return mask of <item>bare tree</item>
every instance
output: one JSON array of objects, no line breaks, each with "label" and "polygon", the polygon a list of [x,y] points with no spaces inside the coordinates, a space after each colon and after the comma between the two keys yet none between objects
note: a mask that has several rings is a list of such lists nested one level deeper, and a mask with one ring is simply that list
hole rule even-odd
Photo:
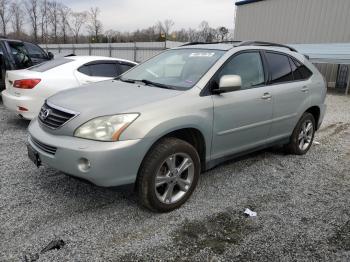
[{"label": "bare tree", "polygon": [[162,36],[164,35],[165,41],[169,35],[170,35],[172,27],[174,26],[175,22],[169,19],[167,19],[163,21],[165,22],[158,21],[158,22],[155,26],[161,36]]},{"label": "bare tree", "polygon": [[8,0],[0,0],[0,17],[3,34],[5,37],[7,34],[7,25],[9,22],[11,18],[10,7],[10,1]]},{"label": "bare tree", "polygon": [[70,29],[69,20],[71,13],[71,9],[66,6],[62,4],[59,6],[60,24],[60,25],[62,33],[63,39],[63,43],[67,43],[67,38],[68,30]]},{"label": "bare tree", "polygon": [[38,0],[25,0],[24,5],[25,3],[25,8],[27,12],[27,15],[29,18],[30,23],[33,31],[34,41],[34,42],[38,43],[38,32],[40,20],[39,14],[40,16],[40,1]]},{"label": "bare tree", "polygon": [[42,0],[40,4],[40,16],[41,20],[40,24],[41,28],[41,42],[43,43],[47,43],[48,27],[48,22],[49,12],[48,1],[46,0]]},{"label": "bare tree", "polygon": [[11,3],[11,14],[12,14],[11,18],[12,30],[13,30],[16,37],[16,38],[20,38],[21,34],[23,33],[24,15],[22,3],[16,1]]},{"label": "bare tree", "polygon": [[97,7],[91,7],[89,13],[89,20],[88,29],[90,33],[94,38],[97,43],[99,40],[99,36],[102,32],[102,24],[100,20],[99,19],[100,9]]},{"label": "bare tree", "polygon": [[75,42],[76,43],[78,43],[79,39],[79,35],[83,26],[83,25],[87,18],[87,13],[85,12],[73,12],[70,17],[70,30],[72,31]]},{"label": "bare tree", "polygon": [[53,1],[48,2],[48,17],[49,23],[51,27],[52,33],[54,39],[54,43],[58,43],[58,37],[59,19],[59,4],[57,1],[53,0]]}]

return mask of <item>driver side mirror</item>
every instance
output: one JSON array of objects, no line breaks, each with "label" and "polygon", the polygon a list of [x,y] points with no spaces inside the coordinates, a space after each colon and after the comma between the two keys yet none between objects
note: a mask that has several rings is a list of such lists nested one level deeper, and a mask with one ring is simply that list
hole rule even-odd
[{"label": "driver side mirror", "polygon": [[51,61],[54,57],[54,54],[51,52],[46,53],[48,54],[48,57]]},{"label": "driver side mirror", "polygon": [[220,78],[219,85],[219,89],[215,90],[215,93],[223,93],[235,91],[240,90],[242,85],[242,81],[240,76],[238,75],[224,75]]}]

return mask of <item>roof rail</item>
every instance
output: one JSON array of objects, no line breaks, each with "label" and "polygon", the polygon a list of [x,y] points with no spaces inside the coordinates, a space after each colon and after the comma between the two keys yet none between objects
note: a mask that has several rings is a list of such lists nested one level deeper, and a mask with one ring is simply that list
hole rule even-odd
[{"label": "roof rail", "polygon": [[214,44],[227,44],[225,43],[231,44],[240,43],[243,41],[219,41],[217,42],[191,42],[181,45],[182,46],[198,45]]},{"label": "roof rail", "polygon": [[289,50],[294,52],[298,52],[297,50],[292,47],[286,45],[275,43],[270,42],[256,41],[242,41],[238,46],[270,46],[280,47],[289,49]]}]

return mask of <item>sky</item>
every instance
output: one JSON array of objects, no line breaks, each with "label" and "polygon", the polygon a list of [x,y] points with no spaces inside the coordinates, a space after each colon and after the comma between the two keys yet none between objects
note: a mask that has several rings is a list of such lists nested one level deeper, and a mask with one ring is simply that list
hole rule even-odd
[{"label": "sky", "polygon": [[154,25],[158,20],[162,21],[166,19],[172,19],[175,23],[174,29],[189,28],[197,28],[201,21],[205,20],[208,21],[210,26],[215,28],[220,26],[224,26],[230,29],[233,29],[234,17],[234,0],[63,0],[61,1],[75,11],[80,11],[87,10],[92,6],[96,6],[100,8],[101,12],[100,19],[104,26],[103,30],[131,31],[148,27]]}]

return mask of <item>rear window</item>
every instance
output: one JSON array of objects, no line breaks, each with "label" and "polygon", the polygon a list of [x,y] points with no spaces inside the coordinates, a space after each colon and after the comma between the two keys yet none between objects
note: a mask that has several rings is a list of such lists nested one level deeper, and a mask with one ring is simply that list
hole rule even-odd
[{"label": "rear window", "polygon": [[66,58],[56,58],[58,59],[54,59],[28,68],[28,70],[39,72],[44,72],[54,68],[70,62],[74,61],[74,60]]}]

